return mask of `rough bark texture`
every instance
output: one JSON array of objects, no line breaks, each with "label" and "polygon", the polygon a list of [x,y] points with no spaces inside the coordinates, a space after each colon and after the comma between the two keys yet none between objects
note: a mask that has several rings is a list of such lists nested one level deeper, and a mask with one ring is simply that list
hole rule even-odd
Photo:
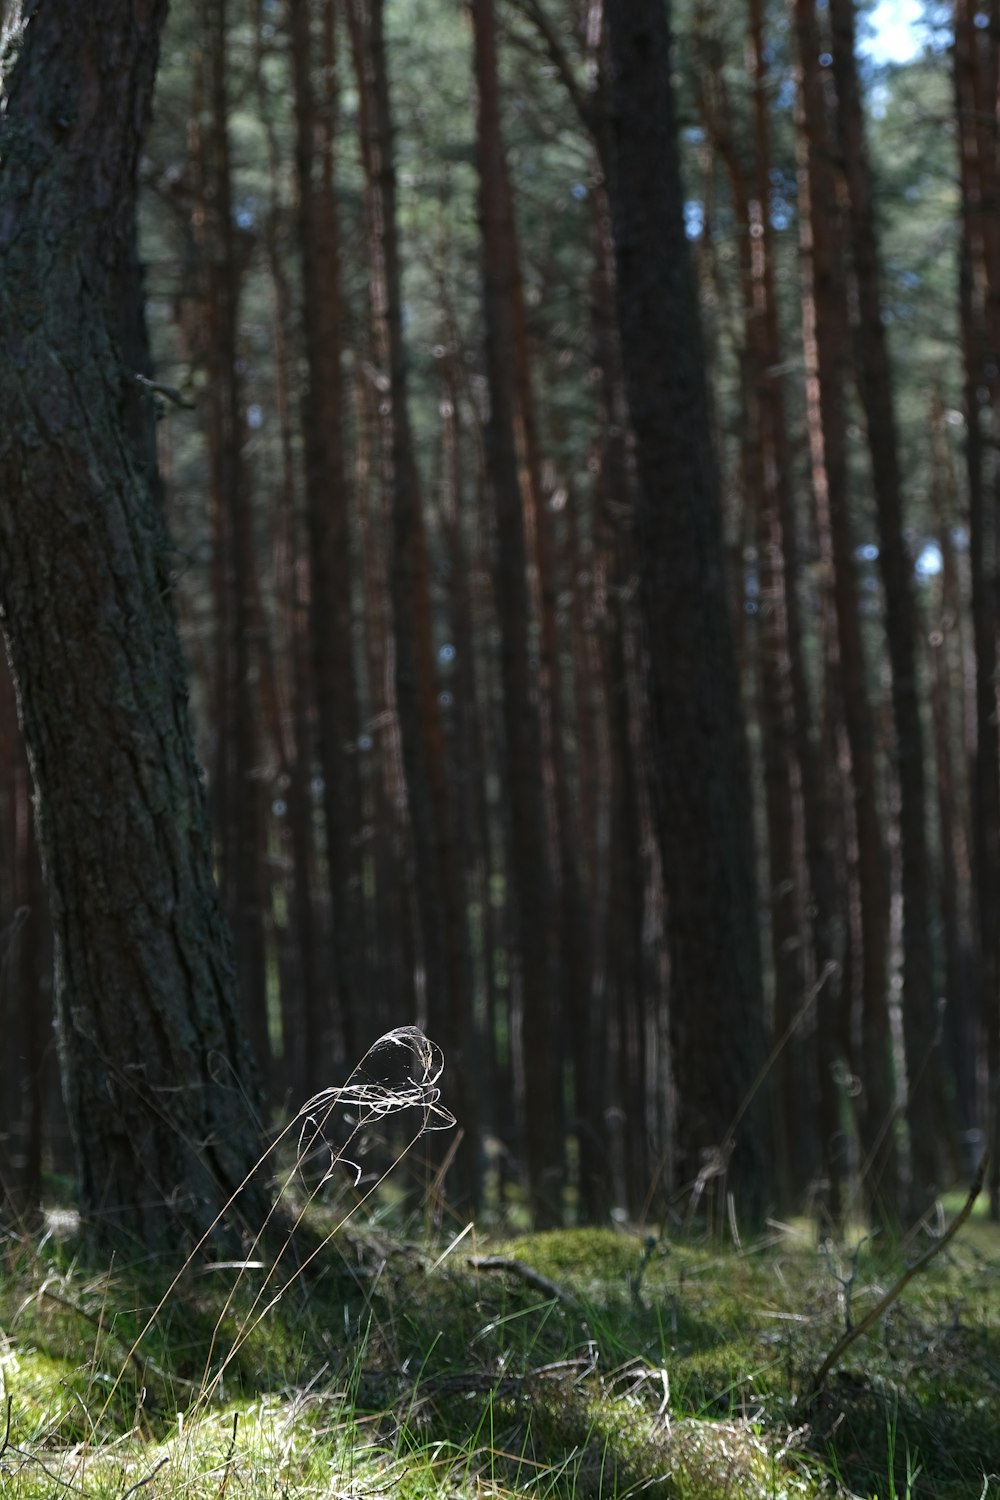
[{"label": "rough bark texture", "polygon": [[53,0],[25,20],[7,62],[0,132],[0,343],[0,604],[37,794],[38,823],[56,940],[57,1020],[65,1094],[76,1146],[81,1208],[104,1241],[127,1235],[172,1253],[208,1228],[252,1163],[257,1134],[245,1047],[237,1025],[232,951],[212,877],[212,855],[202,784],[187,723],[187,687],[171,606],[167,538],[142,460],[127,436],[139,392],[115,336],[134,221],[136,160],[148,117],[165,2],[125,7],[105,0],[83,7]]},{"label": "rough bark texture", "polygon": [[690,1180],[722,1168],[733,1139],[733,1100],[751,1108],[739,1125],[729,1178],[750,1208],[760,1208],[771,1193],[772,1155],[767,1111],[751,1093],[765,1056],[765,1040],[748,770],[739,688],[725,589],[721,519],[695,282],[681,215],[683,202],[670,72],[668,13],[661,0],[611,0],[606,7],[609,123],[609,188],[616,254],[618,314],[627,398],[636,441],[642,613],[647,637],[654,762],[653,783],[668,905],[674,1065],[681,1101],[678,1135],[680,1170]]},{"label": "rough bark texture", "polygon": [[32,819],[30,775],[19,733],[14,690],[5,663],[0,664],[0,740],[7,762],[0,788],[0,838],[2,842],[0,893],[4,922],[0,932],[0,1030],[4,1043],[0,1059],[0,1203],[7,1218],[26,1228],[41,1219],[43,1137],[50,1146],[53,1138],[52,1119],[54,1058],[48,1043],[53,1024],[51,994],[51,946],[48,940],[48,919]]}]

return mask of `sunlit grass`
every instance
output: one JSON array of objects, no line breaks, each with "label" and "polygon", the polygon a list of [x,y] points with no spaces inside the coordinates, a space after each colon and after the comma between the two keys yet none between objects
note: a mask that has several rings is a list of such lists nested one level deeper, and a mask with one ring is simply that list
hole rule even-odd
[{"label": "sunlit grass", "polygon": [[[985,1219],[957,1219],[948,1237],[943,1216],[895,1244],[855,1229],[832,1245],[805,1219],[723,1243],[689,1226],[684,1232],[624,1226],[489,1237],[460,1220],[446,1236],[413,1236],[422,1211],[403,1187],[386,1192],[384,1162],[405,1157],[436,1109],[439,1054],[417,1033],[395,1033],[382,1041],[400,1070],[392,1086],[376,1082],[372,1053],[350,1081],[310,1100],[262,1162],[274,1180],[281,1208],[238,1261],[94,1265],[71,1217],[53,1218],[42,1240],[10,1232],[0,1240],[0,1486],[4,1500],[213,1497],[349,1500],[385,1494],[413,1500],[530,1496],[545,1500],[721,1500],[836,1495],[867,1500],[1000,1500],[1000,1232]],[[897,1282],[906,1256],[915,1261],[930,1243],[941,1252],[909,1282]],[[417,1136],[391,1144],[399,1112],[417,1109]],[[853,1343],[837,1344],[846,1327],[864,1325],[873,1326]]]},{"label": "sunlit grass", "polygon": [[[153,1267],[88,1268],[61,1244],[10,1240],[0,1254],[0,1372],[11,1424],[0,1460],[3,1500],[45,1500],[60,1494],[94,1497],[340,1497],[388,1494],[410,1500],[526,1495],[571,1500],[701,1500],[832,1495],[939,1500],[1000,1495],[1000,1339],[1000,1239],[994,1226],[978,1219],[919,1280],[832,1376],[817,1403],[805,1405],[807,1379],[844,1327],[843,1289],[830,1268],[855,1268],[855,1312],[870,1306],[898,1271],[898,1252],[854,1241],[823,1256],[797,1224],[742,1248],[613,1230],[575,1230],[488,1241],[472,1230],[456,1245],[402,1243],[379,1220],[355,1218],[260,1319],[252,1312],[265,1271],[190,1271],[164,1298]],[[492,1256],[489,1270],[469,1262]]]}]

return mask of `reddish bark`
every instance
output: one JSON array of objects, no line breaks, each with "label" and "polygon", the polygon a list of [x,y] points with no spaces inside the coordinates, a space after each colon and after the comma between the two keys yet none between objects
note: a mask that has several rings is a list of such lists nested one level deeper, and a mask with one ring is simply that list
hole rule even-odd
[{"label": "reddish bark", "polygon": [[849,506],[845,396],[850,369],[849,326],[843,235],[814,0],[795,0],[793,13],[797,56],[801,162],[799,176],[802,237],[809,268],[809,284],[802,300],[812,481],[821,554],[837,628],[831,644],[849,755],[849,777],[857,855],[855,876],[861,928],[861,1071],[864,1090],[858,1107],[866,1192],[875,1213],[892,1219],[899,1211],[898,1163],[894,1140],[894,1107],[888,1011],[888,870],[878,803],[878,774],[874,722],[868,695],[869,676],[858,608],[854,528]]}]

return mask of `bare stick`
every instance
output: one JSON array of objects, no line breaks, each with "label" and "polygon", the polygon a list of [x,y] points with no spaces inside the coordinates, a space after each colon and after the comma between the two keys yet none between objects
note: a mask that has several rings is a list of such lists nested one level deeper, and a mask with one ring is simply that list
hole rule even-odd
[{"label": "bare stick", "polygon": [[529,1286],[570,1307],[576,1307],[576,1300],[570,1293],[529,1266],[517,1260],[501,1256],[471,1256],[468,1261],[469,1266],[478,1270],[505,1271],[517,1277]]},{"label": "bare stick", "polygon": [[149,1483],[155,1476],[170,1460],[165,1456],[156,1464],[149,1474],[135,1483],[127,1490],[123,1494],[120,1500],[126,1500],[140,1489]]},{"label": "bare stick", "polygon": [[830,1372],[852,1345],[876,1323],[899,1297],[911,1281],[951,1242],[968,1218],[983,1187],[990,1153],[984,1152],[962,1208],[945,1233],[929,1247],[927,1251],[905,1270],[883,1296],[855,1326],[847,1330],[830,1351],[811,1379],[806,1398],[811,1400],[818,1396]]},{"label": "bare stick", "polygon": [[195,404],[189,400],[176,388],[151,379],[137,372],[129,372],[134,383],[149,394],[161,396],[181,409],[191,411],[196,410]]},{"label": "bare stick", "polygon": [[223,1500],[232,1470],[236,1444],[239,1415],[238,1411],[233,1414],[232,1435],[228,1453],[225,1461],[223,1477],[217,1493],[217,1500]]}]

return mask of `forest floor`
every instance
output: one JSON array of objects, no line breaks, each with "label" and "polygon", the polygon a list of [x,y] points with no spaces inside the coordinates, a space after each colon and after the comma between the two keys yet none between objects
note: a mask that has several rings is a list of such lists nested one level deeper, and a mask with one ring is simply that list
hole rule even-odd
[{"label": "forest floor", "polygon": [[585,1229],[487,1239],[461,1226],[438,1242],[405,1240],[372,1220],[333,1233],[307,1267],[271,1277],[263,1265],[189,1268],[170,1286],[146,1264],[97,1272],[76,1256],[72,1239],[7,1236],[0,1246],[0,1494],[13,1500],[82,1496],[90,1500],[234,1500],[238,1497],[435,1500],[524,1495],[565,1500],[718,1500],[729,1497],[1000,1497],[1000,1232],[977,1213],[810,1395],[811,1381],[851,1319],[858,1323],[925,1244],[888,1250],[854,1235],[845,1247],[820,1249],[806,1227],[776,1225],[762,1241],[721,1247],[702,1240]]}]

